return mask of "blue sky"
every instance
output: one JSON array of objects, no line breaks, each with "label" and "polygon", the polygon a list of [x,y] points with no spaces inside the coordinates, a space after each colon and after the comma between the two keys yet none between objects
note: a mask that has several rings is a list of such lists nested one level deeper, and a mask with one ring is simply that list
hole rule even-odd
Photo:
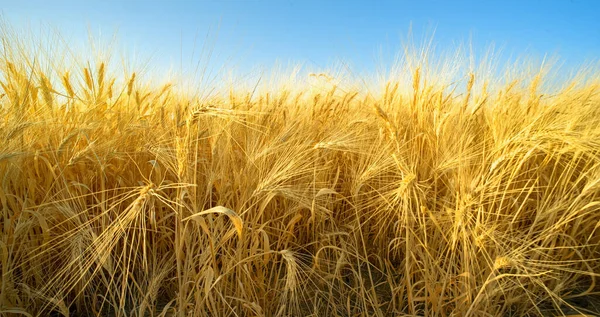
[{"label": "blue sky", "polygon": [[96,36],[101,33],[106,39],[117,30],[120,45],[132,51],[142,52],[142,56],[151,56],[154,66],[179,65],[182,56],[188,65],[192,52],[207,61],[208,53],[200,54],[201,47],[212,48],[211,63],[218,64],[226,62],[244,70],[257,65],[270,66],[277,60],[283,63],[302,63],[318,67],[326,67],[339,59],[346,61],[354,68],[367,71],[379,63],[388,63],[400,48],[412,23],[414,38],[418,40],[435,33],[434,42],[441,49],[450,48],[456,43],[471,41],[476,50],[481,50],[493,43],[502,48],[505,54],[541,56],[545,54],[558,54],[567,65],[576,65],[586,60],[600,57],[600,0],[516,1],[334,1],[291,0],[271,1],[189,1],[127,0],[120,1],[0,0],[0,9],[4,18],[14,25],[39,27],[42,22],[56,27],[69,41],[86,41],[88,28]]}]

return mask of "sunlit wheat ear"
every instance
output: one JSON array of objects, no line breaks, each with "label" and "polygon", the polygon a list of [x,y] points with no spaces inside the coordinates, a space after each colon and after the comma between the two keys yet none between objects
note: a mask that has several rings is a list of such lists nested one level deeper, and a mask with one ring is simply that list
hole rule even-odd
[{"label": "sunlit wheat ear", "polygon": [[113,97],[113,88],[116,78],[112,78],[108,85],[107,92],[107,96],[109,99]]},{"label": "sunlit wheat ear", "polygon": [[104,83],[105,77],[105,64],[103,63],[102,62],[98,68],[96,80],[97,85],[96,98],[98,99],[102,98],[103,93],[105,88],[105,81]]},{"label": "sunlit wheat ear", "polygon": [[226,215],[230,220],[234,226],[237,232],[239,238],[242,239],[243,237],[243,222],[240,216],[232,210],[222,206],[217,206],[187,217],[183,219],[184,221],[191,220],[199,221],[198,218],[205,215],[209,214],[213,214],[213,213]]},{"label": "sunlit wheat ear", "polygon": [[41,76],[40,80],[42,95],[45,103],[47,107],[51,109],[53,105],[53,99],[52,95],[53,91],[53,88],[48,78],[43,74],[41,74]]},{"label": "sunlit wheat ear", "polygon": [[497,257],[494,261],[492,269],[495,271],[498,270],[509,267],[513,265],[513,261],[507,257]]},{"label": "sunlit wheat ear", "polygon": [[127,96],[130,96],[133,90],[133,88],[136,76],[136,75],[135,71],[131,76],[131,77],[127,85]]},{"label": "sunlit wheat ear", "polygon": [[87,68],[84,68],[84,79],[86,86],[89,91],[93,90],[93,81],[89,68],[85,67]]},{"label": "sunlit wheat ear", "polygon": [[292,291],[296,289],[298,281],[297,282],[298,268],[298,264],[295,257],[293,252],[289,250],[283,250],[278,253],[283,257],[286,267],[286,280],[284,290],[287,291]]},{"label": "sunlit wheat ear", "polygon": [[6,136],[6,140],[9,140],[14,138],[20,135],[27,129],[35,124],[36,123],[30,122],[25,122],[17,125],[12,129],[10,131]]},{"label": "sunlit wheat ear", "polygon": [[62,83],[69,97],[72,98],[75,96],[75,93],[71,84],[70,79],[70,75],[68,71],[61,77]]},{"label": "sunlit wheat ear", "polygon": [[104,81],[105,71],[105,63],[101,63],[98,69],[97,78],[98,85],[100,86],[102,85]]}]

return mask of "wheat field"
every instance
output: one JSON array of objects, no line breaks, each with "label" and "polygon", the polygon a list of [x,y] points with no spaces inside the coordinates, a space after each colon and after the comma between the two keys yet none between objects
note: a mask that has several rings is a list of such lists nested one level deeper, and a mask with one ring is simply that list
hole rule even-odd
[{"label": "wheat field", "polygon": [[19,36],[3,31],[0,61],[0,269],[0,316],[562,316],[592,316],[600,311],[598,303],[600,266],[600,78],[592,68],[583,68],[568,79],[551,81],[558,72],[546,67],[508,67],[505,72],[486,72],[484,68],[459,67],[453,58],[436,64],[421,51],[410,53],[383,79],[346,85],[331,74],[311,74],[306,85],[278,81],[269,90],[230,86],[211,96],[186,92],[179,83],[153,84],[154,79],[94,56],[82,56],[77,63],[63,63],[67,51],[58,44],[33,51]]}]

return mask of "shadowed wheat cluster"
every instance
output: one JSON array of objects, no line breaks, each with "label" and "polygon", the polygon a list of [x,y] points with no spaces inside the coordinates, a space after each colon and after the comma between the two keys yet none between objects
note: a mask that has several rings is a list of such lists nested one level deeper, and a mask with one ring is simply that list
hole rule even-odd
[{"label": "shadowed wheat cluster", "polygon": [[260,90],[230,87],[227,93],[204,97],[178,90],[178,84],[149,85],[134,71],[118,75],[107,61],[92,59],[75,63],[61,63],[58,54],[37,55],[14,38],[3,35],[0,62],[0,269],[0,314],[14,316],[545,316],[597,294],[600,259],[600,78],[582,75],[542,92],[547,72],[523,70],[510,81],[467,69],[456,78],[430,70],[426,58],[417,56],[398,65],[379,90],[335,83],[336,76],[311,75],[312,85]]}]

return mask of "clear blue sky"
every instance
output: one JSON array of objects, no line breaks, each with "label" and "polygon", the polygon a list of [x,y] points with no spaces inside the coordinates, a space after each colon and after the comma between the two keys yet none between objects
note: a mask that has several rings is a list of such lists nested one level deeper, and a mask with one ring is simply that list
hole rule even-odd
[{"label": "clear blue sky", "polygon": [[520,54],[526,52],[540,56],[546,53],[560,55],[567,66],[600,57],[600,0],[514,1],[342,1],[283,0],[279,1],[168,1],[148,0],[144,1],[28,0],[0,0],[0,9],[5,19],[17,26],[31,25],[37,27],[43,22],[55,26],[70,40],[85,40],[89,26],[94,34],[110,35],[118,29],[119,42],[127,48],[152,54],[156,65],[178,64],[182,50],[188,61],[194,45],[194,39],[198,37],[196,57],[208,33],[210,41],[207,46],[215,49],[212,61],[219,63],[231,58],[231,63],[245,69],[255,65],[271,66],[277,60],[287,63],[301,62],[324,68],[339,58],[348,61],[358,69],[371,69],[378,60],[379,52],[383,50],[384,61],[401,47],[401,39],[405,38],[412,22],[414,38],[420,39],[435,29],[434,43],[441,48],[451,47],[453,42],[465,42],[471,38],[476,49],[481,49],[493,42],[507,53]]}]

